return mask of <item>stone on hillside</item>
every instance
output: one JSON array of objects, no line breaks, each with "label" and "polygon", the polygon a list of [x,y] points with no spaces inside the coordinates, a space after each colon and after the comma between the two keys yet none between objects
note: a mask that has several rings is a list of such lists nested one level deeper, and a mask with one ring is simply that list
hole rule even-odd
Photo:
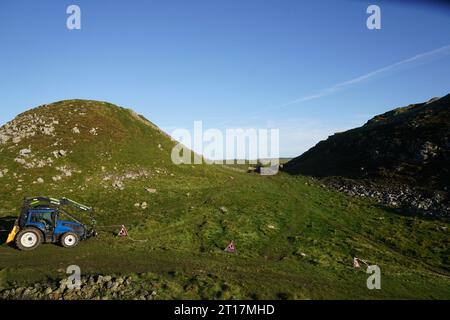
[{"label": "stone on hillside", "polygon": [[122,277],[118,277],[116,280],[117,283],[119,284],[123,284],[124,283],[124,279]]},{"label": "stone on hillside", "polygon": [[117,179],[117,180],[114,181],[112,185],[115,189],[123,190],[124,189],[124,185],[122,181]]},{"label": "stone on hillside", "polygon": [[76,134],[79,134],[80,133],[80,129],[79,131],[78,127],[74,127],[73,129],[72,127],[72,132]]},{"label": "stone on hillside", "polygon": [[153,188],[145,188],[146,191],[150,193],[156,193],[157,190]]},{"label": "stone on hillside", "polygon": [[93,135],[98,135],[97,130],[97,128],[93,128],[91,129],[90,129],[89,133]]},{"label": "stone on hillside", "polygon": [[51,135],[53,134],[55,130],[53,126],[49,127],[44,127],[42,131],[43,131],[43,134],[47,135]]},{"label": "stone on hillside", "polygon": [[96,283],[99,284],[101,284],[103,281],[103,276],[102,275],[98,275]]},{"label": "stone on hillside", "polygon": [[64,176],[68,177],[72,176],[72,171],[68,168],[66,167],[68,166],[60,166],[62,167],[57,167],[56,169],[64,174]]},{"label": "stone on hillside", "polygon": [[229,210],[225,207],[223,206],[219,208],[222,213],[227,213],[228,211]]},{"label": "stone on hillside", "polygon": [[31,152],[31,150],[26,148],[25,149],[21,149],[19,152],[19,155],[23,157],[28,157]]},{"label": "stone on hillside", "polygon": [[439,147],[435,144],[429,141],[426,141],[422,146],[421,150],[419,152],[419,158],[423,160],[427,160],[435,157],[438,155],[438,151]]},{"label": "stone on hillside", "polygon": [[37,179],[37,183],[41,183],[40,184],[44,183],[44,179],[40,177]]},{"label": "stone on hillside", "polygon": [[148,206],[147,202],[142,202],[141,207],[141,209],[146,209]]},{"label": "stone on hillside", "polygon": [[20,164],[24,165],[26,164],[26,160],[21,158],[15,158],[14,161]]},{"label": "stone on hillside", "polygon": [[1,144],[5,144],[9,141],[10,137],[8,135],[2,134],[0,132],[0,146]]},{"label": "stone on hillside", "polygon": [[64,150],[56,150],[52,152],[53,156],[56,158],[62,157],[66,156],[67,152]]},{"label": "stone on hillside", "polygon": [[126,174],[125,172],[124,178],[128,179],[132,179],[133,180],[139,177],[139,174],[134,172],[127,172]]}]

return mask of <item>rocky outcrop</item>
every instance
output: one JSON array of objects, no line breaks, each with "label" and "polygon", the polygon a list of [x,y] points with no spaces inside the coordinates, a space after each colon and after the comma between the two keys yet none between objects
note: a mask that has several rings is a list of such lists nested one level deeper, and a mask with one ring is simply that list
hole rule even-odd
[{"label": "rocky outcrop", "polygon": [[110,174],[105,176],[102,180],[105,182],[109,181],[113,181],[111,185],[115,189],[120,190],[124,190],[125,186],[125,181],[128,180],[135,180],[141,178],[148,178],[152,175],[151,174],[148,170],[141,170],[137,171],[129,171],[125,173],[122,175],[112,175]]},{"label": "rocky outcrop", "polygon": [[143,300],[152,300],[157,298],[157,292],[147,284],[133,280],[131,276],[126,277],[102,275],[82,277],[79,288],[70,288],[68,279],[63,279],[58,282],[46,283],[37,283],[28,287],[20,287],[4,290],[0,292],[0,300],[85,300],[89,299],[94,300],[124,299]]},{"label": "rocky outcrop", "polygon": [[377,116],[367,122],[364,126],[331,136],[326,141],[322,141],[302,155],[290,161],[284,166],[284,170],[292,174],[301,174],[322,177],[338,176],[356,179],[371,179],[400,182],[408,185],[435,190],[450,191],[450,116],[450,94],[442,98],[430,100],[426,103],[416,104],[393,110]]},{"label": "rocky outcrop", "polygon": [[283,170],[293,174],[309,175],[323,179],[327,185],[353,196],[368,197],[382,204],[412,212],[435,216],[449,216],[450,212],[449,198],[450,182],[450,94],[442,98],[435,98],[425,103],[411,105],[393,110],[374,117],[361,127],[333,135],[318,144],[300,156],[285,164]]},{"label": "rocky outcrop", "polygon": [[446,218],[450,218],[450,195],[448,192],[436,190],[434,191],[422,189],[400,184],[384,185],[368,180],[354,180],[333,177],[322,180],[326,185],[351,196],[363,197],[371,199],[383,205],[395,208],[400,210],[407,214],[419,214],[424,216]]},{"label": "rocky outcrop", "polygon": [[0,300],[156,300],[179,299],[184,297],[190,299],[209,299],[213,297],[226,300],[243,298],[242,288],[239,284],[210,273],[202,273],[191,276],[175,271],[170,271],[166,274],[155,274],[150,272],[125,275],[89,275],[81,277],[80,287],[73,288],[67,278],[59,280],[50,280],[26,286],[22,286],[12,282],[13,288],[8,288],[0,291]]},{"label": "rocky outcrop", "polygon": [[17,144],[23,140],[27,138],[33,137],[40,134],[44,135],[53,136],[55,135],[55,124],[58,124],[58,122],[55,118],[42,116],[36,114],[30,113],[32,114],[25,114],[20,117],[13,120],[14,121],[9,122],[0,128],[0,145],[10,142]]}]

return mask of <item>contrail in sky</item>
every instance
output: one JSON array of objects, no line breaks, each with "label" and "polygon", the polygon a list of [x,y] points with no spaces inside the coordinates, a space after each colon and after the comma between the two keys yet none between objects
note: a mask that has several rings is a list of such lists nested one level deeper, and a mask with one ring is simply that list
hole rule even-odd
[{"label": "contrail in sky", "polygon": [[409,65],[416,62],[424,62],[428,59],[439,57],[450,53],[450,45],[447,45],[440,48],[430,51],[423,53],[421,53],[409,58],[387,66],[373,71],[366,74],[347,81],[342,82],[322,90],[315,94],[302,97],[299,98],[286,103],[277,107],[283,107],[320,98],[341,90],[351,86],[368,80],[374,77],[379,76],[399,68],[400,67]]}]

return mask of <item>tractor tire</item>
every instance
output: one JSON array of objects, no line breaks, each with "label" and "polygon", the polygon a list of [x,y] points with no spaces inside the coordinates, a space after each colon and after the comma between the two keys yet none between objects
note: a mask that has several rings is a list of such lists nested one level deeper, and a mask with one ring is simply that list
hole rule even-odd
[{"label": "tractor tire", "polygon": [[71,248],[77,246],[79,242],[79,236],[76,234],[72,232],[67,232],[62,235],[60,241],[61,245],[66,248]]},{"label": "tractor tire", "polygon": [[42,233],[38,230],[34,228],[26,228],[22,230],[17,234],[15,241],[17,248],[24,251],[29,251],[34,249],[38,247],[42,242]]}]

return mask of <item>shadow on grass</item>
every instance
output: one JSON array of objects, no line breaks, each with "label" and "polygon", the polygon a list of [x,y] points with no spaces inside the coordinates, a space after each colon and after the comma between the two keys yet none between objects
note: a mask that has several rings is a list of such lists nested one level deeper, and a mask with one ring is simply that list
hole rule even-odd
[{"label": "shadow on grass", "polygon": [[14,225],[14,223],[17,218],[18,217],[12,216],[9,216],[5,217],[0,217],[0,245],[5,243],[7,239],[9,233],[12,229]]}]

